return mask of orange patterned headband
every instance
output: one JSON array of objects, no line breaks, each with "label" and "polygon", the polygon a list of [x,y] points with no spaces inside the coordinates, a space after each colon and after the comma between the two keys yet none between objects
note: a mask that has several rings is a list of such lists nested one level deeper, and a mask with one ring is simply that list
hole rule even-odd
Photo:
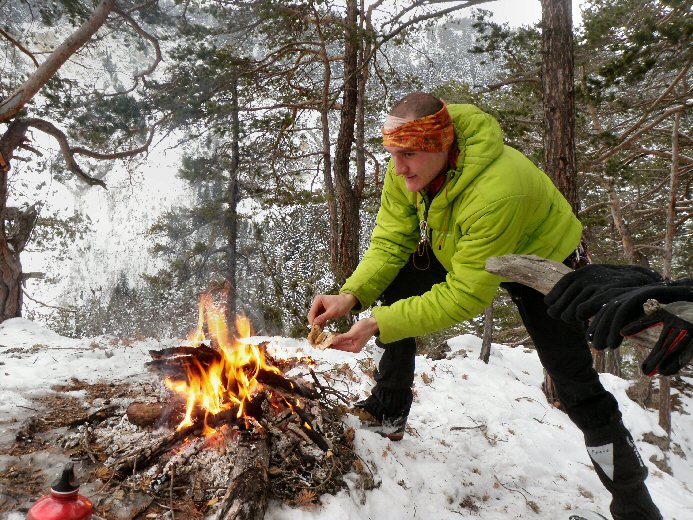
[{"label": "orange patterned headband", "polygon": [[445,103],[443,101],[443,107],[434,114],[403,123],[391,129],[392,123],[399,123],[401,119],[389,116],[382,130],[383,138],[383,146],[392,146],[412,150],[427,152],[444,152],[448,151],[455,137],[453,124]]}]

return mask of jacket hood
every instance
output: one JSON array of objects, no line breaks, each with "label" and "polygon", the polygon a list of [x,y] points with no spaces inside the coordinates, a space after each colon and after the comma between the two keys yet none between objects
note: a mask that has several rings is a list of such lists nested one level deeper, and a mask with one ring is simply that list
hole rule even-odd
[{"label": "jacket hood", "polygon": [[504,148],[502,130],[496,119],[473,105],[465,104],[453,104],[447,106],[454,123],[459,155],[456,169],[448,172],[449,180],[443,194],[449,201],[453,199],[462,191],[490,164],[502,154]]}]

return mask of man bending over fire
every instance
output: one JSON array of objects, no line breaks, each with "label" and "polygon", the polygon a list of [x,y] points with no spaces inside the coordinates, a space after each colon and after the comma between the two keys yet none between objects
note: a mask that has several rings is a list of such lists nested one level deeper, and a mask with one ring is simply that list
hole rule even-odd
[{"label": "man bending over fire", "polygon": [[[511,253],[536,255],[576,266],[581,259],[580,241],[582,226],[550,179],[520,152],[504,144],[497,120],[470,104],[447,104],[427,93],[413,92],[395,105],[382,128],[384,148],[391,154],[371,243],[359,265],[337,295],[316,295],[307,318],[311,324],[319,324],[367,308],[379,299],[382,305],[373,307],[371,316],[355,323],[347,333],[335,335],[332,348],[358,353],[373,335],[377,335],[376,344],[384,350],[375,375],[376,384],[368,398],[356,404],[356,412],[394,441],[402,438],[412,402],[416,347],[414,338],[475,317],[492,301],[501,279],[485,271],[486,259]],[[644,483],[647,472],[623,423],[616,399],[600,384],[581,323],[569,323],[549,316],[542,294],[518,283],[503,283],[517,306],[542,363],[554,381],[559,397],[571,420],[581,429],[598,476],[612,495],[611,512],[617,520],[656,520],[662,518]],[[654,281],[656,275],[642,272],[643,279]]]}]

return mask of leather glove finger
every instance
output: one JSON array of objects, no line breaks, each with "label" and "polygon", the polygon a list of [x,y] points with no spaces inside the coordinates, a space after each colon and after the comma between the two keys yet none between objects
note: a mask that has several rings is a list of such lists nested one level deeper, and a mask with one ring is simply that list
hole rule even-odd
[{"label": "leather glove finger", "polygon": [[624,293],[603,307],[588,328],[588,335],[592,332],[592,342],[596,349],[611,348],[617,348],[622,342],[621,330],[628,324],[640,318],[644,314],[643,305],[648,299],[655,299],[662,303],[669,303],[675,301],[693,301],[693,287],[670,286],[659,283],[636,288]]},{"label": "leather glove finger", "polygon": [[663,309],[659,309],[653,314],[646,316],[627,325],[620,332],[625,337],[629,337],[641,332],[646,329],[654,327],[662,327],[658,340],[653,347],[650,353],[641,366],[642,372],[649,376],[653,376],[659,373],[663,375],[672,375],[678,373],[682,367],[688,363],[693,355],[693,324]]},{"label": "leather glove finger", "polygon": [[548,307],[547,312],[551,317],[568,321],[580,321],[585,318],[576,317],[578,307],[590,300],[594,312],[608,301],[602,297],[595,298],[595,294],[609,288],[632,288],[661,281],[661,276],[655,271],[641,266],[598,264],[591,264],[563,276],[546,296],[544,300]]},{"label": "leather glove finger", "polygon": [[603,350],[608,347],[615,348],[619,346],[621,342],[620,340],[614,345],[609,344],[610,331],[613,323],[613,318],[622,302],[615,300],[603,306],[590,323],[586,334],[588,339],[596,350]]},{"label": "leather glove finger", "polygon": [[592,296],[576,306],[575,313],[575,321],[585,321],[596,315],[603,306],[612,301],[617,299],[626,293],[632,291],[632,288],[625,288],[619,287],[617,288],[597,289]]}]

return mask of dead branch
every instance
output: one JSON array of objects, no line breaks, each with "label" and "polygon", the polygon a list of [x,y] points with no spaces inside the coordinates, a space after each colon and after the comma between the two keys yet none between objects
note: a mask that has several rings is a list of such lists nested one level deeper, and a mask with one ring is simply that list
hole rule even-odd
[{"label": "dead branch", "polygon": [[[489,258],[486,265],[486,270],[491,273],[528,286],[546,295],[560,279],[571,270],[561,263],[531,255],[513,255]],[[658,341],[659,331],[649,327],[628,339],[639,345],[650,348]],[[681,315],[679,307],[673,304],[662,306],[679,316]],[[670,309],[668,305],[673,305]]]},{"label": "dead branch", "polygon": [[52,123],[48,121],[36,118],[32,118],[25,120],[28,125],[50,135],[55,138],[59,145],[63,157],[69,170],[91,186],[97,185],[105,188],[106,186],[102,180],[92,177],[84,172],[74,158],[74,151],[69,144],[66,135]]},{"label": "dead branch", "polygon": [[162,55],[158,39],[143,29],[131,15],[116,5],[113,10],[113,11],[126,20],[127,23],[143,38],[149,41],[155,51],[155,60],[150,65],[150,66],[143,71],[135,75],[135,79],[142,79],[153,72],[162,60]]},{"label": "dead branch", "polygon": [[2,36],[23,53],[27,55],[30,58],[37,68],[39,67],[39,64],[35,57],[33,53],[27,49],[24,45],[12,36],[7,32],[0,28],[0,36]]}]

